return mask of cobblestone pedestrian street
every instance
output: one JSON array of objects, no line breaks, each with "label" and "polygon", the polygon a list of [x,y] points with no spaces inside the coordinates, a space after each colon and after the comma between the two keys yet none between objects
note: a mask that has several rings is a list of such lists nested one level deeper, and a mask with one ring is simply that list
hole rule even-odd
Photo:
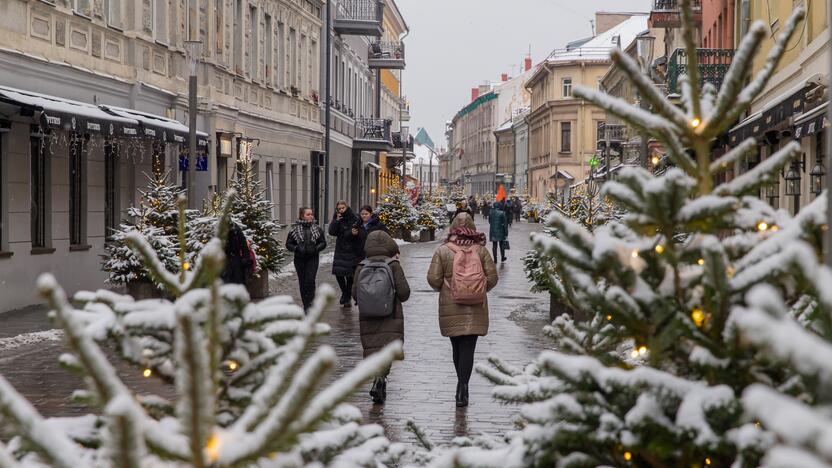
[{"label": "cobblestone pedestrian street", "polygon": [[[472,376],[470,391],[471,405],[458,411],[454,403],[456,379],[451,358],[451,342],[440,335],[437,314],[438,294],[429,288],[425,276],[433,253],[439,244],[439,240],[429,243],[415,243],[402,246],[402,263],[413,293],[405,306],[405,360],[394,364],[388,386],[388,402],[384,405],[373,405],[365,388],[350,401],[360,408],[368,421],[384,425],[390,438],[401,441],[414,441],[413,436],[403,430],[408,419],[416,420],[437,442],[448,442],[455,436],[497,433],[511,427],[518,408],[499,404],[491,399],[491,384],[476,373]],[[81,380],[58,367],[57,359],[62,350],[60,335],[54,331],[42,308],[32,308],[0,315],[0,372],[32,401],[42,413],[52,416],[77,414],[86,410],[73,405],[68,399],[71,392],[82,386]],[[519,366],[531,361],[543,347],[550,345],[541,332],[547,321],[548,296],[531,293],[522,268],[522,257],[529,247],[529,234],[540,227],[523,222],[512,225],[510,236],[513,250],[507,251],[509,262],[497,265],[500,279],[497,287],[489,294],[490,322],[489,334],[478,342],[475,361],[481,362],[493,353]],[[345,311],[337,306],[326,312],[325,320],[332,325],[332,334],[322,340],[336,348],[339,358],[336,376],[354,367],[362,356],[359,334],[357,309]],[[170,396],[173,390],[151,379],[143,379],[138,370],[115,361],[126,383],[142,392],[155,392]],[[271,280],[274,294],[289,294],[299,301],[296,278],[288,271]],[[318,281],[336,284],[331,275],[331,253],[322,259]],[[478,229],[488,231],[485,221],[477,215]]]}]

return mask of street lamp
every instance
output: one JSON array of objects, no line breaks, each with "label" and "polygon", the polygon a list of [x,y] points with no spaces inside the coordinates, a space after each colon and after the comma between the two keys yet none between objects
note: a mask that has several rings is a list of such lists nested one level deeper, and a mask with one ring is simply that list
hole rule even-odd
[{"label": "street lamp", "polygon": [[811,193],[816,197],[820,195],[824,188],[824,184],[825,168],[823,164],[823,155],[818,151],[815,164],[811,170],[810,173]]},{"label": "street lamp", "polygon": [[799,203],[801,192],[801,188],[800,161],[793,161],[790,166],[784,177],[786,184],[785,192],[786,196],[792,196],[794,201],[794,212],[796,215],[799,210]]},{"label": "street lamp", "polygon": [[[640,67],[642,72],[652,81],[651,67],[654,59],[654,49],[655,37],[647,35],[641,35],[636,38],[637,55]],[[648,136],[646,132],[643,132],[641,137],[640,160],[640,165],[646,168],[648,159]],[[640,99],[640,107],[647,111],[647,102],[643,95]]]},{"label": "street lamp", "polygon": [[189,40],[185,42],[187,57],[189,64],[189,98],[188,102],[189,108],[189,142],[188,165],[188,192],[187,190],[189,207],[193,209],[197,208],[195,189],[196,168],[197,156],[197,86],[197,68],[202,49],[202,41]]}]

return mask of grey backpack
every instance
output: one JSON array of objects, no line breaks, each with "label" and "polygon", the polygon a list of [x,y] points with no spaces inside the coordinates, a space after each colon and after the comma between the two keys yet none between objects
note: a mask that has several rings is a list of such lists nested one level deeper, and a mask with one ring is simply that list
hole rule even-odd
[{"label": "grey backpack", "polygon": [[356,300],[358,304],[360,317],[368,318],[381,318],[389,316],[394,312],[395,296],[395,285],[393,273],[390,265],[395,259],[389,258],[381,261],[362,260],[362,268],[357,279]]}]

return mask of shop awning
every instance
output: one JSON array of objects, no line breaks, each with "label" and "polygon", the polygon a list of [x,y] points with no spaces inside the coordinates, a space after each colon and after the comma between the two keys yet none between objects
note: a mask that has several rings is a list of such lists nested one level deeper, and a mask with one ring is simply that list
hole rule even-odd
[{"label": "shop awning", "polygon": [[376,170],[380,170],[381,168],[381,166],[375,163],[371,162],[367,162],[366,164],[367,166],[375,168]]},{"label": "shop awning", "polygon": [[59,128],[69,131],[116,136],[134,137],[139,135],[140,126],[137,119],[114,115],[106,112],[95,105],[4,86],[0,86],[0,102],[18,107],[23,111],[29,111],[34,117],[34,112],[42,112],[40,119],[41,126],[48,128]]},{"label": "shop awning", "polygon": [[745,119],[729,130],[728,140],[730,145],[735,145],[750,137],[758,137],[771,130],[783,130],[789,127],[790,118],[805,111],[806,92],[813,88],[813,81],[810,79],[790,89],[770,101],[758,112]]},{"label": "shop awning", "polygon": [[806,112],[797,118],[794,123],[795,129],[795,138],[798,139],[814,134],[829,126],[829,120],[827,115],[828,107],[828,103],[824,103]]},{"label": "shop awning", "polygon": [[[187,145],[189,137],[189,128],[185,125],[178,121],[157,115],[130,109],[106,105],[102,105],[101,108],[105,111],[115,116],[137,120],[141,125],[141,132],[144,137],[157,139],[165,142],[178,143],[182,145]],[[199,147],[208,147],[208,135],[203,132],[197,131],[197,141]]]}]

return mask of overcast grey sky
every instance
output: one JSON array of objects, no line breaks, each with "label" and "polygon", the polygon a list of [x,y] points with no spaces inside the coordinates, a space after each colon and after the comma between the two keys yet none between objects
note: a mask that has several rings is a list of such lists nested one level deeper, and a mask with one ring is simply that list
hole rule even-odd
[{"label": "overcast grey sky", "polygon": [[397,4],[411,31],[405,40],[407,47],[407,66],[403,79],[403,90],[411,104],[411,135],[420,127],[425,127],[438,147],[444,145],[444,124],[463,106],[470,100],[470,89],[487,80],[499,80],[501,73],[517,74],[530,46],[534,65],[546,57],[552,49],[563,47],[569,41],[591,36],[591,22],[596,11],[649,11],[651,0],[397,0]]}]

